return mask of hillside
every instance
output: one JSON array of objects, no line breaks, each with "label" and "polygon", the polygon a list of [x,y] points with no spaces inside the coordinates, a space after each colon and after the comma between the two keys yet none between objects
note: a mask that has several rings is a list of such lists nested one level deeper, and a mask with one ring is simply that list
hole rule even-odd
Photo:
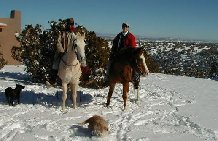
[{"label": "hillside", "polygon": [[194,77],[199,78],[210,78],[216,80],[218,80],[218,44],[216,43],[212,43],[190,42],[185,42],[179,41],[175,42],[171,41],[141,41],[139,46],[145,47],[146,51],[150,54],[155,61],[157,61],[160,66],[160,69],[162,73],[177,75],[182,75]]},{"label": "hillside", "polygon": [[[108,88],[95,90],[93,89],[79,88],[78,96],[79,106],[76,110],[70,107],[71,102],[68,101],[67,113],[60,112],[61,89],[57,88],[47,88],[45,85],[29,82],[28,74],[24,70],[24,66],[5,66],[0,72],[0,136],[0,140],[9,141],[53,141],[100,140],[111,141],[124,140],[163,141],[199,141],[203,140],[214,141],[218,140],[218,121],[217,106],[218,108],[217,82],[210,79],[204,79],[189,77],[168,75],[156,73],[151,73],[146,77],[141,79],[140,100],[137,104],[134,101],[137,95],[134,95],[131,86],[128,102],[128,110],[122,111],[123,106],[121,93],[122,89],[121,85],[117,85],[111,101],[110,109],[104,106],[107,96]],[[109,122],[110,134],[103,138],[92,137],[86,126],[82,127],[77,124],[81,122],[95,114],[101,115]],[[21,104],[14,107],[8,106],[5,101],[4,89],[10,86],[14,88],[16,83],[25,85],[25,89],[21,93]]]}]

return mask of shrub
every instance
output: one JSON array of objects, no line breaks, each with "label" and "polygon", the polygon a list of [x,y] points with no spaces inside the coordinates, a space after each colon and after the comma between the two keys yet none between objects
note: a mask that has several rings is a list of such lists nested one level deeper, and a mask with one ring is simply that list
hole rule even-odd
[{"label": "shrub", "polygon": [[[1,51],[0,53],[0,69],[4,67],[7,63],[7,62],[3,57],[3,55]],[[0,47],[1,49],[1,44]]]},{"label": "shrub", "polygon": [[[49,22],[51,28],[43,31],[41,25],[26,25],[24,29],[18,38],[17,38],[20,42],[22,48],[13,47],[12,52],[14,58],[18,60],[23,62],[26,66],[26,70],[30,75],[33,82],[44,83],[48,79],[52,77],[52,64],[56,47],[58,33],[64,26],[67,21],[61,19],[58,21],[53,21]],[[99,88],[103,87],[103,80],[105,72],[106,65],[108,60],[109,52],[109,48],[106,40],[96,36],[96,34],[92,31],[88,31],[84,26],[78,26],[77,29],[78,32],[86,32],[86,51],[85,49],[87,62],[88,67],[90,67],[91,73],[87,80],[82,79],[81,85],[85,87]]]}]

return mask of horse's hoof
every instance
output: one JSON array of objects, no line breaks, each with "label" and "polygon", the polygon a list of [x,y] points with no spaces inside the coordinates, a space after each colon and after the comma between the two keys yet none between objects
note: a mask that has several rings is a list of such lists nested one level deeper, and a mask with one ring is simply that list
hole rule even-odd
[{"label": "horse's hoof", "polygon": [[109,104],[106,104],[105,107],[109,108]]},{"label": "horse's hoof", "polygon": [[126,105],[122,110],[122,111],[126,111],[127,109]]},{"label": "horse's hoof", "polygon": [[140,102],[137,98],[135,102],[137,104],[139,104]]},{"label": "horse's hoof", "polygon": [[132,102],[137,104],[139,101],[138,99],[133,99]]},{"label": "horse's hoof", "polygon": [[73,109],[76,109],[77,107],[77,105],[72,104]]},{"label": "horse's hoof", "polygon": [[64,109],[59,110],[63,113],[67,113],[67,111],[68,110]]}]

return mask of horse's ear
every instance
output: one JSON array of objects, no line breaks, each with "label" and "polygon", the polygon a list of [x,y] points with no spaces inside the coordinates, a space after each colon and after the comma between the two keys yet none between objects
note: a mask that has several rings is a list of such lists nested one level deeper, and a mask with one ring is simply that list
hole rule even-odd
[{"label": "horse's ear", "polygon": [[82,36],[83,39],[85,39],[85,33],[83,33]]}]

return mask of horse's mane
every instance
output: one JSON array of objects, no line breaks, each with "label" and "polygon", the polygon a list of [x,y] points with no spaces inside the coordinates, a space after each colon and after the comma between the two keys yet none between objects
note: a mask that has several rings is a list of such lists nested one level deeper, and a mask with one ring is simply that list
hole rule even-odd
[{"label": "horse's mane", "polygon": [[130,47],[126,48],[122,48],[118,53],[117,52],[116,59],[121,60],[129,60],[127,61],[131,60],[136,57],[136,50],[140,49],[139,48],[135,48]]}]

